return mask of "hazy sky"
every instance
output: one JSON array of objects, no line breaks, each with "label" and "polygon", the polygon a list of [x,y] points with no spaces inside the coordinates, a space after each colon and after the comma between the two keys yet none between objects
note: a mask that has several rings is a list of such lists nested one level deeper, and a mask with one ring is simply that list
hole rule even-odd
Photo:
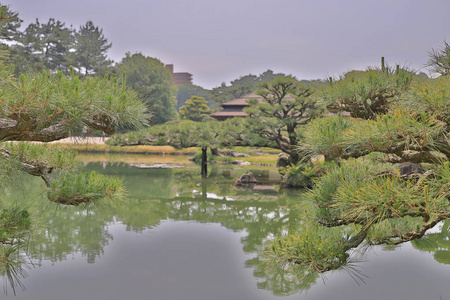
[{"label": "hazy sky", "polygon": [[353,69],[363,69],[369,65],[378,65],[382,55],[389,64],[405,64],[416,69],[424,68],[430,49],[442,47],[444,39],[450,42],[450,0],[126,0],[0,0],[1,4],[9,4],[13,10],[18,11],[25,24],[32,22],[37,18],[43,23],[52,17],[76,28],[90,20],[103,29],[104,34],[113,45],[109,52],[110,58],[119,62],[127,51],[157,58],[166,64],[174,64],[175,72],[188,72],[193,74],[194,83],[209,89],[249,73],[257,75],[268,69],[293,75],[300,79],[323,79],[329,76],[336,76]]}]

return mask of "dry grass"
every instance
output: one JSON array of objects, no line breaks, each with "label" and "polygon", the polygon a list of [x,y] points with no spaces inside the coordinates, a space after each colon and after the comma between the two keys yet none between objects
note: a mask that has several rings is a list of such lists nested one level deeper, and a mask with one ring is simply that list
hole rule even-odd
[{"label": "dry grass", "polygon": [[167,156],[160,155],[156,156],[152,155],[138,154],[129,155],[125,155],[117,153],[81,153],[77,155],[77,160],[87,163],[96,162],[123,163],[135,163],[152,164],[156,163],[171,164],[182,164],[187,166],[195,164],[188,160],[188,156],[174,155],[165,155]]},{"label": "dry grass", "polygon": [[194,154],[200,151],[200,148],[195,147],[178,150],[173,147],[169,146],[150,146],[146,145],[134,146],[127,146],[123,147],[117,146],[110,146],[105,144],[85,143],[53,143],[48,145],[50,149],[73,150],[80,152],[94,152],[117,153],[129,153],[152,154]]},{"label": "dry grass", "polygon": [[[103,161],[124,162],[124,154],[134,154],[126,157],[127,163],[155,163],[156,161],[160,163],[183,163],[187,162],[187,157],[201,152],[200,147],[194,147],[182,149],[176,149],[171,146],[152,146],[148,145],[128,146],[110,146],[106,144],[93,142],[87,143],[78,142],[72,143],[57,142],[59,143],[49,143],[48,146],[51,149],[70,150],[79,152],[79,160],[90,162],[99,161]],[[275,165],[278,158],[277,154],[268,154],[279,150],[268,148],[262,149],[263,155],[254,155],[242,158],[234,158],[230,157],[229,160],[237,159],[249,162],[253,164],[266,164]],[[236,147],[231,149],[237,152],[247,153],[251,155],[254,152],[249,147]],[[158,155],[157,158],[149,156],[149,154]],[[228,160],[226,158],[217,160]]]}]

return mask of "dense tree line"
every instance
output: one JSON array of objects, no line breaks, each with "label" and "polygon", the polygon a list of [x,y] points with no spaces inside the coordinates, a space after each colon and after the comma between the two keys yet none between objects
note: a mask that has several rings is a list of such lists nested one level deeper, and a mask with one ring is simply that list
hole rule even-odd
[{"label": "dense tree line", "polygon": [[[9,47],[11,54],[11,61],[14,65],[16,74],[46,70],[55,72],[62,71],[67,74],[72,65],[76,72],[84,76],[93,74],[100,75],[104,75],[108,67],[112,66],[112,61],[107,58],[107,50],[112,46],[104,35],[102,30],[91,21],[88,21],[77,30],[72,27],[67,27],[64,22],[52,18],[45,22],[40,22],[37,18],[35,22],[31,23],[21,32],[16,28],[8,34],[9,40],[14,42]],[[21,23],[19,18],[15,26]]]}]

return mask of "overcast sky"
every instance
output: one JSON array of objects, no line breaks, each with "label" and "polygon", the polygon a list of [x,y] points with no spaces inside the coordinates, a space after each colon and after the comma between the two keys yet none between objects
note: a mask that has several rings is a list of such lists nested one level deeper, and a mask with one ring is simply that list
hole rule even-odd
[{"label": "overcast sky", "polygon": [[103,29],[104,34],[113,45],[109,52],[109,58],[119,62],[128,51],[132,53],[139,52],[147,56],[158,58],[165,64],[174,64],[174,72],[188,72],[193,74],[194,83],[208,89],[250,73],[258,75],[268,69],[293,75],[300,79],[322,79],[354,69],[363,69],[369,65],[378,65],[383,55],[390,64],[405,64],[416,69],[424,68],[430,49],[442,47],[444,40],[450,41],[450,0],[126,0],[0,0],[1,4],[8,4],[13,10],[18,11],[25,24],[38,20],[45,22],[52,17],[76,28],[90,20]]}]

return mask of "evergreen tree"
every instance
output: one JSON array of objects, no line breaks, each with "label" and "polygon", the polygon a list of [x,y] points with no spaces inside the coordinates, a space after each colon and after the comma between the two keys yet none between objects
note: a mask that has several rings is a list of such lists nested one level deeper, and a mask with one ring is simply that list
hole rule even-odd
[{"label": "evergreen tree", "polygon": [[216,87],[211,90],[212,98],[215,102],[219,103],[223,103],[231,100],[239,98],[243,96],[254,92],[260,88],[261,83],[273,81],[276,77],[281,76],[287,76],[281,73],[274,74],[272,70],[268,70],[258,76],[250,74],[248,75],[242,76],[230,82],[230,86],[227,86],[226,83],[222,83],[219,87]]},{"label": "evergreen tree", "polygon": [[13,40],[16,36],[18,32],[19,27],[21,26],[22,20],[18,17],[18,13],[13,11],[7,6],[1,6],[0,15],[0,26],[1,30],[0,35],[0,39],[9,41]]},{"label": "evergreen tree", "polygon": [[[7,6],[1,6],[0,9],[0,50],[9,50],[9,46],[3,42],[10,41],[17,37],[18,29],[23,21],[18,17],[18,13],[13,11]],[[10,51],[1,51],[1,55],[0,59],[6,61],[10,59]]]},{"label": "evergreen tree", "polygon": [[105,69],[112,65],[112,61],[107,59],[106,53],[112,45],[104,36],[101,28],[94,26],[92,21],[88,21],[84,26],[80,26],[79,32],[75,32],[75,42],[73,56],[73,65],[77,68],[80,73],[84,73],[84,75],[104,73]]},{"label": "evergreen tree", "polygon": [[[59,205],[89,205],[104,200],[113,200],[123,197],[123,188],[120,179],[106,176],[93,172],[80,174],[74,153],[63,151],[53,151],[42,145],[30,143],[21,143],[21,141],[37,141],[46,142],[68,137],[70,132],[79,130],[84,126],[111,134],[121,126],[142,128],[146,124],[148,116],[144,105],[133,91],[127,90],[125,83],[120,86],[116,79],[86,77],[83,81],[71,71],[70,76],[64,76],[62,72],[44,72],[28,75],[21,74],[18,78],[12,76],[10,68],[0,59],[0,81],[1,85],[0,102],[0,188],[14,184],[17,172],[39,177],[45,182],[47,199]],[[26,209],[15,207],[4,207],[3,204],[0,208],[0,254],[1,272],[5,275],[14,291],[16,286],[22,286],[19,280],[27,274],[20,270],[20,266],[23,261],[20,251],[26,251],[26,247],[19,247],[28,240],[33,219]],[[40,49],[42,56],[48,58],[48,62],[59,68],[57,60],[63,49],[59,47],[57,38],[50,38],[54,33],[45,32],[38,33],[42,27],[38,22],[29,28],[35,31],[36,49]],[[0,5],[0,22],[4,27],[7,20],[4,6]],[[50,20],[47,29],[51,27],[57,31],[62,28],[63,24]],[[17,143],[7,143],[13,140]],[[46,42],[40,41],[46,38]]]},{"label": "evergreen tree", "polygon": [[152,123],[156,124],[160,124],[177,118],[178,114],[175,108],[176,104],[176,96],[175,98],[176,89],[173,83],[171,75],[162,62],[156,58],[146,57],[139,53],[134,54],[126,53],[126,57],[119,63],[115,67],[115,71],[120,76],[126,75],[127,81],[127,85],[134,89],[146,102],[152,115]]},{"label": "evergreen tree", "polygon": [[295,150],[299,137],[299,126],[306,124],[319,112],[318,108],[317,101],[311,97],[312,90],[298,83],[298,81],[290,77],[277,77],[274,81],[260,84],[263,88],[255,93],[262,97],[261,101],[256,100],[250,100],[250,106],[244,110],[249,114],[252,130],[263,138],[267,140],[275,143],[280,150],[289,155],[291,163],[295,165],[299,160],[298,151]]},{"label": "evergreen tree", "polygon": [[210,92],[202,87],[191,84],[183,84],[176,87],[178,88],[177,95],[177,104],[176,109],[179,110],[179,108],[185,104],[185,102],[193,96],[203,97],[207,102],[208,100],[208,105],[212,110],[217,109],[220,107],[217,103],[212,100]]},{"label": "evergreen tree", "polygon": [[[345,118],[340,115],[315,119],[305,126],[297,150],[306,157],[312,158],[322,154],[327,161],[320,165],[321,177],[314,181],[313,188],[304,195],[298,205],[302,220],[297,229],[275,239],[267,249],[268,262],[272,262],[285,273],[296,274],[301,281],[334,269],[350,267],[353,259],[358,259],[358,250],[366,250],[369,245],[395,245],[420,239],[433,227],[450,218],[450,191],[448,183],[450,179],[450,154],[449,131],[450,111],[448,107],[450,96],[450,78],[443,76],[432,80],[413,75],[413,83],[402,94],[401,101],[382,101],[379,110],[373,108],[360,118]],[[398,95],[392,89],[392,82],[404,83],[405,75],[400,72],[390,74],[391,78],[386,78],[383,71],[376,75],[373,70],[335,82],[320,96],[326,100],[337,99],[337,95],[345,96],[345,109],[359,113],[364,102],[371,104],[366,92],[372,90],[387,91],[387,95]],[[331,161],[338,159],[339,163]]]},{"label": "evergreen tree", "polygon": [[203,97],[193,96],[188,100],[186,101],[185,105],[180,108],[180,115],[182,119],[185,119],[195,121],[202,121],[210,112],[210,110],[208,106],[208,103]]},{"label": "evergreen tree", "polygon": [[16,56],[14,63],[17,69],[16,74],[27,71],[34,70],[40,71],[43,68],[53,71],[61,70],[67,72],[71,63],[70,58],[70,51],[74,45],[74,33],[73,29],[65,27],[65,23],[52,18],[46,23],[40,23],[38,19],[29,25],[24,32],[20,34],[16,41],[20,43],[14,47]]},{"label": "evergreen tree", "polygon": [[428,53],[429,55],[429,59],[426,65],[426,66],[430,67],[430,72],[438,74],[443,76],[448,75],[450,75],[450,46],[445,40],[444,42],[444,46],[439,49],[433,49]]}]

